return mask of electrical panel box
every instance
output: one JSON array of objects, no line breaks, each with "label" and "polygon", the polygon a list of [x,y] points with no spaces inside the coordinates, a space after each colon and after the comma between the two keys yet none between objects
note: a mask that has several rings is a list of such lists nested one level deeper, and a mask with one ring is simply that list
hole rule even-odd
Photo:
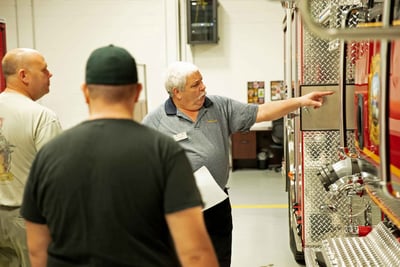
[{"label": "electrical panel box", "polygon": [[218,23],[217,14],[218,0],[187,0],[187,32],[188,44],[203,44],[218,43]]}]

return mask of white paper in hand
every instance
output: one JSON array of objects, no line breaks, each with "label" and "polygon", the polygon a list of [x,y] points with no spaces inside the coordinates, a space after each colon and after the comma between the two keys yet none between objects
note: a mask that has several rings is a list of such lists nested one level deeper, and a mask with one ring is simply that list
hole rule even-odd
[{"label": "white paper in hand", "polygon": [[225,200],[228,196],[220,187],[215,180],[209,171],[204,165],[194,173],[196,182],[200,192],[204,204],[203,211]]}]

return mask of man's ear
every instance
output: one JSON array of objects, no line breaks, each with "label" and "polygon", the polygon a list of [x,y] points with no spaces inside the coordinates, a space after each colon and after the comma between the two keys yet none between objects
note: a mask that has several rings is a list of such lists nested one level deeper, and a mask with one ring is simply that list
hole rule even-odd
[{"label": "man's ear", "polygon": [[175,98],[179,100],[180,100],[182,99],[181,92],[178,88],[174,87],[172,90],[173,96],[173,98]]},{"label": "man's ear", "polygon": [[86,83],[84,83],[83,85],[82,83],[81,89],[83,93],[85,99],[85,103],[89,104],[90,100],[89,95],[89,91],[88,87]]},{"label": "man's ear", "polygon": [[135,103],[138,102],[140,94],[142,90],[142,88],[143,88],[141,83],[137,83],[136,86],[135,92],[135,96],[134,100],[135,98]]},{"label": "man's ear", "polygon": [[18,76],[20,79],[24,84],[28,84],[29,82],[29,75],[27,75],[27,71],[24,69],[19,69],[18,72]]}]

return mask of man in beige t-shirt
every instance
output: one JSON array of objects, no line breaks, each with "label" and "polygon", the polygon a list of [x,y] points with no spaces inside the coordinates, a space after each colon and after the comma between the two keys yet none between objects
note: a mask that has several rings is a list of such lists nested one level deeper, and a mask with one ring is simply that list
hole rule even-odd
[{"label": "man in beige t-shirt", "polygon": [[52,75],[47,68],[47,64],[43,56],[36,50],[24,48],[18,48],[10,51],[5,55],[2,61],[3,74],[6,80],[6,88],[0,95],[0,266],[30,266],[27,248],[24,221],[19,213],[25,185],[32,162],[38,150],[49,140],[61,132],[61,126],[55,113],[49,109],[35,102],[49,92],[50,79]]}]

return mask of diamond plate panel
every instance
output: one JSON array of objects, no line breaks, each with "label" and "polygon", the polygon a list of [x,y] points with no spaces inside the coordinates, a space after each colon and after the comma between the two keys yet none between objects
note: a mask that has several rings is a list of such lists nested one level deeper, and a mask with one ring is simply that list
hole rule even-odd
[{"label": "diamond plate panel", "polygon": [[337,84],[339,80],[338,70],[339,62],[339,50],[329,51],[329,41],[319,39],[314,37],[311,33],[306,30],[304,34],[303,53],[304,57],[303,62],[304,67],[303,72],[303,78],[304,84],[310,85],[323,84]]},{"label": "diamond plate panel", "polygon": [[[303,77],[303,83],[308,85],[321,84],[337,84],[339,78],[338,73],[339,55],[338,50],[329,51],[329,40],[322,40],[314,35],[306,28],[304,29],[303,44],[303,64],[304,68],[302,73]],[[322,11],[330,4],[330,1],[311,1],[311,15],[316,19]]]},{"label": "diamond plate panel", "polygon": [[[302,133],[303,169],[304,217],[304,243],[306,247],[319,246],[322,240],[333,237],[344,236],[351,234],[351,227],[364,224],[366,220],[365,212],[369,206],[372,218],[369,218],[372,224],[380,222],[380,211],[367,196],[352,195],[348,190],[335,195],[325,190],[317,174],[321,166],[334,163],[339,161],[340,131],[308,131]],[[321,40],[304,28],[302,48],[303,60],[302,80],[304,85],[318,85],[339,84],[340,53],[338,40]],[[330,10],[329,24],[324,27],[331,28],[337,28],[345,26],[349,28],[356,26],[362,19],[358,8],[362,6],[361,1],[355,1],[337,0],[327,1],[313,0],[311,4],[311,15],[317,19],[322,11],[329,6]],[[354,65],[358,47],[354,42],[348,42],[346,58],[346,83],[354,83]],[[354,144],[354,133],[347,131],[347,147],[350,152],[356,151]]]},{"label": "diamond plate panel", "polygon": [[[321,84],[339,84],[340,52],[338,48],[339,40],[321,40],[306,29],[304,29],[303,50],[303,64],[304,68],[302,71],[303,77],[303,83],[308,85]],[[330,28],[338,28],[342,27],[342,22],[346,21],[346,27],[351,28],[356,26],[360,21],[360,13],[355,9],[361,6],[360,1],[313,1],[311,4],[311,13],[314,18],[318,18],[323,9],[330,5],[331,16],[329,24],[325,27]],[[346,58],[346,79],[347,83],[353,83],[355,67],[354,56],[357,52],[357,48],[349,42],[348,51]]]},{"label": "diamond plate panel", "polygon": [[[329,238],[349,235],[349,230],[352,226],[365,224],[365,211],[370,205],[372,217],[370,223],[375,224],[380,221],[380,211],[372,202],[367,195],[360,196],[356,195],[349,195],[344,192],[335,195],[325,190],[317,175],[320,167],[324,165],[331,164],[339,161],[340,135],[339,131],[308,131],[303,133],[304,187],[304,243],[306,247],[321,246],[320,242],[325,239]],[[349,151],[355,151],[354,140],[354,135],[351,131],[347,132],[348,145]]]}]

